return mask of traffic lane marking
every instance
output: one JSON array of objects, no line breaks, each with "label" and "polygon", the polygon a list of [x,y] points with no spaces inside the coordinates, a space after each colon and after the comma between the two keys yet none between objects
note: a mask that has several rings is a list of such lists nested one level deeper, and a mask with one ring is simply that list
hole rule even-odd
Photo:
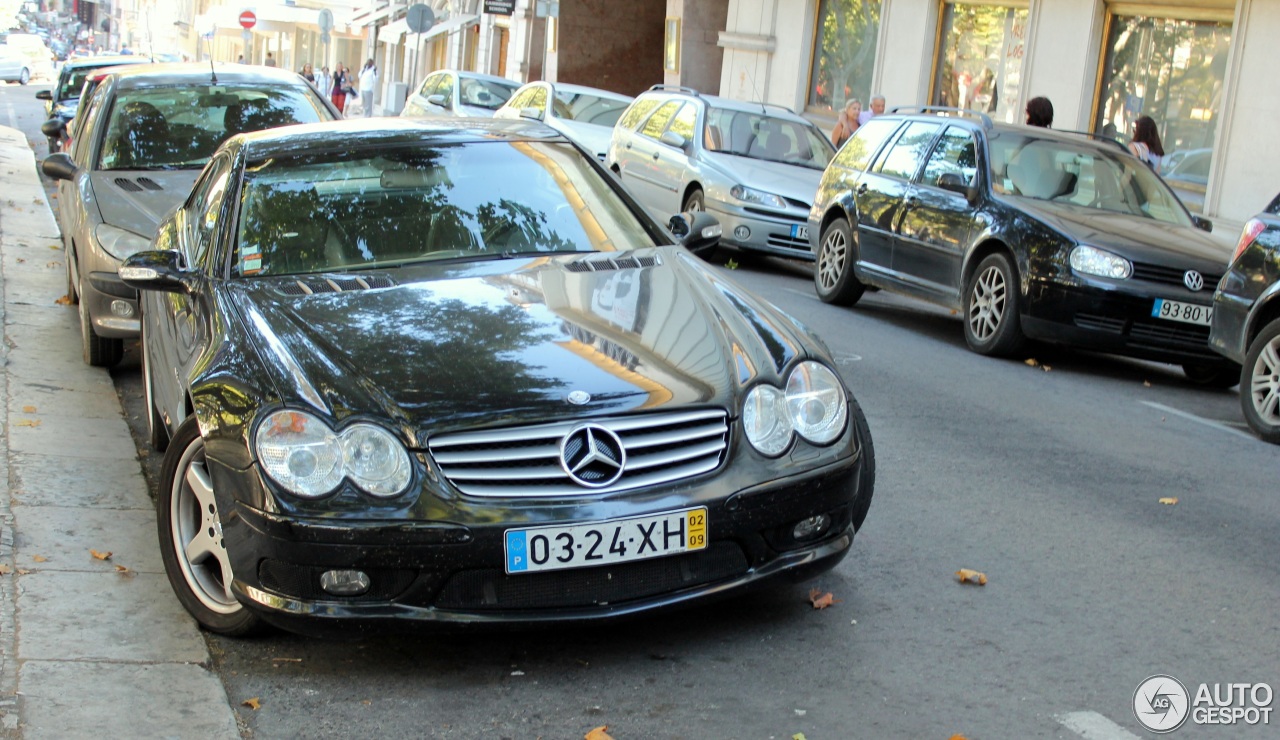
[{"label": "traffic lane marking", "polygon": [[1203,418],[1194,414],[1158,403],[1149,401],[1140,401],[1138,402],[1149,407],[1205,426],[1250,440],[1256,440],[1253,436],[1242,431],[1213,420]]},{"label": "traffic lane marking", "polygon": [[1090,711],[1064,713],[1054,718],[1063,726],[1087,740],[1141,740],[1139,736],[1132,733],[1098,713]]}]

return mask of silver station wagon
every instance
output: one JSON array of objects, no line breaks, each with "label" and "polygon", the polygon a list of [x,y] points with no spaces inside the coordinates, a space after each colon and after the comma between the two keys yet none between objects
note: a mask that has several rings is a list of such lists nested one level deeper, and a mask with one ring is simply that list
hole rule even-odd
[{"label": "silver station wagon", "polygon": [[808,260],[814,259],[808,247],[808,211],[826,165],[834,155],[834,148],[818,128],[784,107],[705,96],[689,88],[658,85],[637,97],[616,125],[606,161],[634,197],[656,217],[676,211],[710,211],[723,226],[723,242],[741,248]]}]

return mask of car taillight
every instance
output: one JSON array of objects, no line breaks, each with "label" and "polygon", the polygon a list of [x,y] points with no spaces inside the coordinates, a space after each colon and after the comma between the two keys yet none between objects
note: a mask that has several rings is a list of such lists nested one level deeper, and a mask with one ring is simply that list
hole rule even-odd
[{"label": "car taillight", "polygon": [[1253,243],[1261,233],[1265,230],[1266,226],[1264,222],[1258,219],[1252,219],[1245,224],[1231,261],[1232,265],[1238,259],[1245,249]]}]

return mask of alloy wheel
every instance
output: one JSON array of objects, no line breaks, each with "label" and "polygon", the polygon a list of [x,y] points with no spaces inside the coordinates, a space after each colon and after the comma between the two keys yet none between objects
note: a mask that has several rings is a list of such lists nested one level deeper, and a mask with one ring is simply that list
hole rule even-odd
[{"label": "alloy wheel", "polygon": [[218,614],[234,614],[243,608],[229,590],[233,580],[230,559],[226,551],[212,485],[205,461],[203,440],[198,437],[184,451],[178,466],[179,475],[174,476],[170,500],[169,523],[178,564],[190,589],[203,606]]},{"label": "alloy wheel", "polygon": [[980,341],[987,341],[999,330],[1006,306],[1008,286],[1004,276],[1000,269],[995,266],[990,266],[980,276],[974,285],[970,299],[969,316],[970,327],[974,337]]},{"label": "alloy wheel", "polygon": [[820,283],[825,290],[834,290],[846,263],[848,256],[848,242],[842,230],[831,228],[827,233],[822,243],[819,256],[818,269]]},{"label": "alloy wheel", "polygon": [[1263,346],[1253,366],[1251,374],[1249,392],[1253,407],[1262,421],[1269,425],[1280,427],[1280,336],[1275,336]]}]

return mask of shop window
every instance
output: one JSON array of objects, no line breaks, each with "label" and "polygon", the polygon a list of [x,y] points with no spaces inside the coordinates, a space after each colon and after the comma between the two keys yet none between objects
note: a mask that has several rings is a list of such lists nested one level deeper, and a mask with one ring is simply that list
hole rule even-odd
[{"label": "shop window", "polygon": [[1022,123],[1018,106],[1022,82],[1021,77],[1026,48],[1026,34],[1029,12],[1026,7],[1003,4],[956,2],[948,2],[943,9],[932,98],[933,105],[977,110],[1007,123]]},{"label": "shop window", "polygon": [[858,98],[863,104],[864,110],[868,107],[869,99],[875,92],[871,90],[881,13],[882,0],[820,0],[807,103],[811,110],[830,113],[842,109],[849,98]]},{"label": "shop window", "polygon": [[1231,23],[1224,20],[1194,20],[1160,17],[1115,15],[1110,18],[1094,131],[1128,141],[1139,116],[1150,116],[1155,122],[1165,154],[1160,163],[1160,173],[1192,212],[1202,212],[1221,105],[1232,31]]}]

